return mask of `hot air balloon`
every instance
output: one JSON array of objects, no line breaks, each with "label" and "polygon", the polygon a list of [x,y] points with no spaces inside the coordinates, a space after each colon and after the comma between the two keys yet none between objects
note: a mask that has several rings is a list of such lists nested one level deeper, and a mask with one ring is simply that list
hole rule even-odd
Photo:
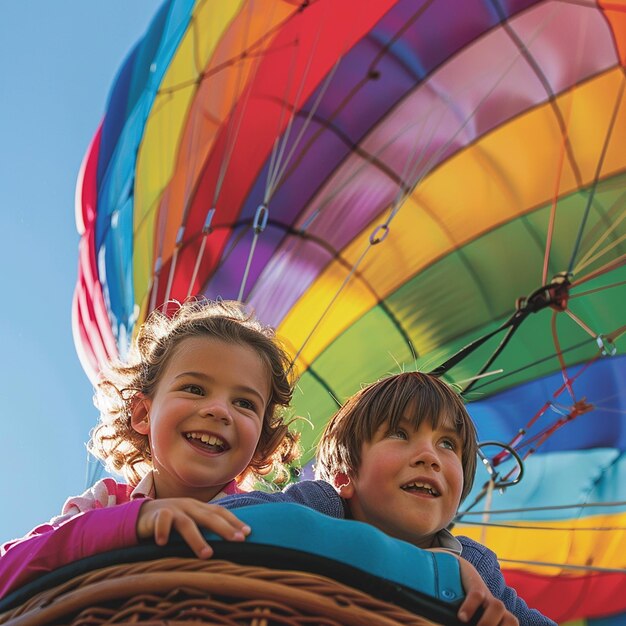
[{"label": "hot air balloon", "polygon": [[[300,426],[308,463],[319,431],[338,405],[364,383],[401,370],[433,370],[462,389],[482,440],[506,445],[483,447],[485,470],[462,508],[457,531],[481,539],[499,554],[507,580],[533,605],[560,622],[616,624],[626,611],[626,523],[626,361],[623,335],[626,328],[626,2],[615,1],[502,0],[246,1],[215,3],[174,0],[165,3],[118,73],[103,120],[85,157],[77,192],[77,223],[81,234],[79,272],[73,310],[76,345],[87,373],[93,378],[104,361],[126,352],[135,329],[156,306],[193,295],[243,299],[286,341],[301,379],[293,410],[311,423]],[[519,457],[524,478],[511,468]]]}]

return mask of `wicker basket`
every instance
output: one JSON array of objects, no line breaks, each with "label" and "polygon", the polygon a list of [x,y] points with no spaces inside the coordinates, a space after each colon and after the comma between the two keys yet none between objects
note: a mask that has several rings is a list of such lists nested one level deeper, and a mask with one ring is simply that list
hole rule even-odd
[{"label": "wicker basket", "polygon": [[0,623],[15,626],[34,626],[58,624],[70,624],[74,626],[93,626],[105,624],[150,624],[154,625],[205,624],[264,626],[281,625],[313,625],[396,626],[400,624],[419,626],[433,623],[398,606],[378,599],[321,575],[237,564],[221,560],[202,561],[188,558],[164,558],[154,561],[111,566],[87,573],[36,595],[17,608],[0,615]]}]

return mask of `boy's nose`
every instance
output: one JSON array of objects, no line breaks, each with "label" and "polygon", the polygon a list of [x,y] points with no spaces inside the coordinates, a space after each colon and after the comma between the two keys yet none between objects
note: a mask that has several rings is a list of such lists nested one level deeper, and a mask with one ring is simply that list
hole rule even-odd
[{"label": "boy's nose", "polygon": [[428,447],[422,447],[414,453],[412,463],[413,465],[418,466],[422,465],[427,467],[431,467],[434,471],[440,471],[440,465],[438,457],[432,448]]}]

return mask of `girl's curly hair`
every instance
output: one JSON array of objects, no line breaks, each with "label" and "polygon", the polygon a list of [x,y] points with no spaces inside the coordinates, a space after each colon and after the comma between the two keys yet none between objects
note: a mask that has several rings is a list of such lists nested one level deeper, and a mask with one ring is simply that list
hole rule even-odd
[{"label": "girl's curly hair", "polygon": [[[99,424],[93,429],[88,447],[91,453],[104,462],[107,470],[121,473],[133,487],[153,467],[148,437],[135,431],[131,424],[132,409],[138,394],[151,397],[174,349],[182,340],[190,337],[207,336],[253,348],[266,364],[271,383],[271,391],[264,415],[260,438],[248,468],[257,478],[274,471],[276,483],[289,477],[285,466],[299,457],[298,435],[290,430],[284,420],[284,411],[278,408],[288,406],[292,397],[294,382],[291,377],[290,359],[271,329],[247,311],[242,303],[234,301],[212,301],[204,299],[190,299],[183,303],[169,302],[166,307],[177,306],[175,313],[170,317],[159,311],[152,312],[139,330],[125,361],[113,361],[102,371],[95,390],[94,403],[100,411]],[[245,475],[237,478],[243,481]]]}]

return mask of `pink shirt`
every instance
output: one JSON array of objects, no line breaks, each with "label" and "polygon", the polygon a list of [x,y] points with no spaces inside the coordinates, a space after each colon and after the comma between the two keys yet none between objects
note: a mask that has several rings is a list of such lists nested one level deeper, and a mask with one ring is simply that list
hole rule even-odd
[{"label": "pink shirt", "polygon": [[[68,498],[63,507],[61,515],[55,517],[49,522],[56,526],[80,513],[96,509],[107,508],[128,502],[135,499],[155,498],[155,491],[153,471],[149,471],[134,488],[126,483],[118,483],[112,478],[106,478],[102,479],[89,488],[81,495]],[[232,494],[242,493],[235,480],[231,480],[210,502],[215,501]]]},{"label": "pink shirt", "polygon": [[[151,471],[133,489],[129,484],[118,483],[112,478],[104,478],[80,495],[67,500],[60,515],[30,531],[25,537],[7,542],[0,547],[0,598],[33,579],[81,558],[120,548],[137,545],[136,526],[140,508],[145,499],[154,497],[154,479]],[[212,501],[234,493],[241,493],[235,481],[231,481]]]}]

